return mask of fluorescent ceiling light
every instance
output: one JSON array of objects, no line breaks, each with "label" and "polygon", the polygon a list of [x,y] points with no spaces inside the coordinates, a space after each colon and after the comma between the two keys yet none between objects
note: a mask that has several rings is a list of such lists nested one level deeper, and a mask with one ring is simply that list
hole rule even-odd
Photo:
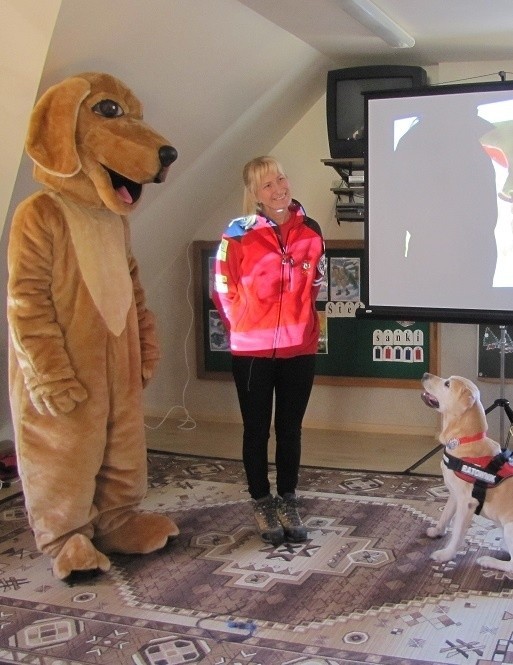
[{"label": "fluorescent ceiling light", "polygon": [[380,9],[375,4],[369,0],[341,0],[342,8],[355,19],[382,39],[391,46],[397,48],[409,48],[413,47],[416,40],[393,21]]}]

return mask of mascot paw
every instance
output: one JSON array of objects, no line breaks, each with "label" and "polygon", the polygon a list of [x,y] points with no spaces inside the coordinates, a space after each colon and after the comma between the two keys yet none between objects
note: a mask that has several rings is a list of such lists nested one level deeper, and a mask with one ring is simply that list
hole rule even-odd
[{"label": "mascot paw", "polygon": [[152,378],[157,364],[157,360],[152,359],[148,360],[143,360],[142,363],[141,372],[143,387],[144,388],[146,387]]},{"label": "mascot paw", "polygon": [[160,513],[135,513],[117,529],[101,536],[95,537],[94,542],[97,548],[105,553],[140,554],[146,554],[163,548],[170,539],[180,534],[177,525],[169,518]]},{"label": "mascot paw", "polygon": [[56,416],[69,413],[75,408],[77,404],[87,399],[87,393],[85,389],[79,382],[74,379],[68,379],[44,384],[30,391],[31,399],[38,412],[44,415],[50,414]]},{"label": "mascot paw", "polygon": [[68,539],[53,562],[53,574],[59,579],[64,579],[70,576],[73,572],[84,571],[91,571],[100,570],[106,573],[110,568],[110,563],[109,559],[95,548],[90,540],[82,534],[76,533]]}]

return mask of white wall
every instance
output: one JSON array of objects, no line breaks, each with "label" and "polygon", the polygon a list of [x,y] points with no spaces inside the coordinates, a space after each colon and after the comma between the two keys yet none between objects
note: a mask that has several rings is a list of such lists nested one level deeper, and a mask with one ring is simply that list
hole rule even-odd
[{"label": "white wall", "polygon": [[[29,115],[35,100],[48,48],[61,0],[45,0],[44,4],[37,0],[0,0],[0,78],[0,107],[3,119],[2,146],[0,153],[0,238],[22,156]],[[0,388],[0,438],[12,437],[8,401],[6,388]],[[7,350],[5,343],[0,345],[0,374],[7,383]],[[6,266],[3,262],[3,275],[0,279],[0,286],[6,282]],[[4,256],[5,238],[1,238],[0,250]],[[0,330],[5,330],[5,325],[0,324]]]},{"label": "white wall", "polygon": [[[434,433],[438,427],[438,414],[425,407],[420,398],[421,387],[419,382],[419,389],[369,388],[315,385],[305,419],[305,426],[368,431]],[[325,97],[323,96],[300,121],[271,151],[283,164],[291,180],[294,194],[304,205],[308,213],[320,223],[326,239],[363,238],[363,223],[350,223],[338,225],[333,216],[334,199],[329,187],[337,173],[319,161],[329,155],[326,130]],[[477,340],[477,325],[457,324],[441,324],[440,335],[441,376],[457,374],[469,377],[479,385],[485,407],[490,406],[499,395],[500,385],[477,380],[477,350],[481,340]],[[192,379],[188,391],[188,407],[195,417],[239,422],[240,418],[234,389],[231,383]],[[512,71],[513,63],[443,63],[436,67],[427,68],[430,82],[434,84],[491,74],[492,81],[497,78],[495,73],[502,69]],[[197,239],[218,239],[227,219],[240,213],[242,185],[225,204],[196,234]],[[490,431],[493,436],[500,437],[499,418],[500,410],[496,409],[489,417]],[[506,398],[513,400],[512,385],[506,384]],[[189,362],[194,370],[193,344],[189,348]]]},{"label": "white wall", "polygon": [[[147,120],[178,149],[179,158],[172,167],[165,185],[147,185],[139,208],[131,216],[133,248],[138,259],[149,305],[158,317],[164,354],[157,379],[147,391],[147,403],[162,412],[180,397],[188,373],[182,353],[190,316],[185,295],[188,280],[186,249],[193,236],[233,190],[239,163],[245,161],[257,150],[269,150],[322,94],[325,72],[330,66],[330,60],[302,41],[235,0],[152,0],[151,4],[140,0],[62,0],[47,53],[43,47],[40,65],[42,92],[67,76],[86,71],[106,71],[124,80],[142,100]],[[49,20],[51,3],[22,0],[8,0],[9,12],[2,16],[7,45],[18,39],[5,61],[24,70],[32,32]],[[17,204],[39,187],[32,179],[32,164],[23,156],[6,219],[10,220]],[[5,313],[0,313],[0,371],[7,377],[5,365],[7,335]],[[24,139],[29,112],[37,90],[38,76],[26,107],[12,110],[24,125],[21,135]],[[0,387],[0,421],[8,419],[7,380]],[[4,267],[9,226],[7,222],[0,246]],[[4,102],[13,104],[17,79],[5,93]],[[33,4],[34,12],[27,11],[27,26],[19,22],[18,12]],[[23,139],[11,161],[15,173],[22,153]],[[0,275],[0,292],[5,294],[6,274]]]},{"label": "white wall", "polygon": [[[4,105],[23,93],[14,115],[13,132],[17,132],[15,154],[7,157],[9,169],[16,169],[20,159],[20,127],[26,125],[51,27],[60,6],[42,75],[43,89],[69,74],[87,70],[107,70],[128,82],[145,103],[146,119],[177,144],[180,155],[164,187],[150,187],[132,221],[135,254],[139,259],[149,302],[157,316],[164,355],[156,377],[144,395],[147,412],[163,415],[175,406],[185,405],[195,419],[241,420],[233,383],[195,379],[194,337],[191,325],[192,276],[185,251],[192,239],[218,239],[228,219],[240,213],[242,188],[238,176],[245,160],[258,153],[272,152],[282,161],[291,178],[296,195],[322,227],[327,239],[361,237],[360,224],[337,224],[333,216],[334,197],[329,190],[336,173],[319,161],[328,156],[323,89],[329,62],[310,47],[233,0],[194,0],[155,0],[147,4],[136,0],[87,0],[44,0],[0,0],[3,18],[2,32],[3,75]],[[305,421],[307,425],[345,429],[433,432],[438,418],[423,405],[416,390],[315,386]],[[477,346],[475,326],[443,325],[441,337],[442,374],[459,373],[475,379]],[[492,63],[445,63],[427,70],[433,82],[452,80],[512,69],[512,62]],[[38,186],[31,181],[29,160],[22,160],[10,209]],[[497,396],[498,386],[481,384],[485,405]],[[0,182],[4,205],[11,188],[9,172]],[[0,418],[5,418],[6,381],[0,391]],[[37,47],[39,54],[31,71],[30,46]],[[154,38],[140,47],[142,34],[152,34]],[[254,58],[251,45],[265,45]],[[0,316],[0,330],[5,330],[5,321]],[[120,23],[122,14],[131,18]],[[1,250],[5,254],[5,233]],[[138,44],[135,58],[133,44]]]},{"label": "white wall", "polygon": [[0,0],[0,64],[0,105],[4,126],[9,130],[2,133],[2,149],[0,153],[0,234],[5,219],[20,162],[27,129],[28,118],[35,99],[45,59],[61,0],[48,0],[43,4],[37,0]]}]

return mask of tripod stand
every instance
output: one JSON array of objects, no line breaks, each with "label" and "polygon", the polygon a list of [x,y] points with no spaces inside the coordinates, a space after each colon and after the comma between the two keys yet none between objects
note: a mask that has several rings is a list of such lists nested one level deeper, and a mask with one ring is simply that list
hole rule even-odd
[{"label": "tripod stand", "polygon": [[[507,351],[513,351],[511,340],[507,334],[506,325],[499,325],[501,335],[499,341],[486,345],[487,349],[500,348],[500,397],[494,401],[492,405],[485,410],[485,413],[488,414],[496,408],[500,408],[500,423],[501,447],[503,450],[508,448],[510,438],[512,434],[513,426],[513,411],[508,400],[505,397],[505,355]],[[510,425],[508,431],[508,435],[503,446],[504,436],[504,413],[508,417]],[[485,339],[489,330],[485,330]]]}]

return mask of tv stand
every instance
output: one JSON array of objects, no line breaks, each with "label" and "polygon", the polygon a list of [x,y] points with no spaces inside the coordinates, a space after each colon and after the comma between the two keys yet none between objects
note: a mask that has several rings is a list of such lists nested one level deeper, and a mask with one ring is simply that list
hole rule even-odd
[{"label": "tv stand", "polygon": [[365,217],[364,204],[364,193],[365,189],[364,180],[364,158],[321,159],[325,165],[335,169],[341,179],[339,185],[332,187],[331,190],[336,196],[336,205],[335,209],[337,222],[346,221],[364,221]]},{"label": "tv stand", "polygon": [[330,166],[334,168],[342,179],[346,179],[350,175],[356,170],[360,170],[363,171],[364,167],[364,158],[332,158],[328,159],[321,159],[321,162],[327,166]]}]

